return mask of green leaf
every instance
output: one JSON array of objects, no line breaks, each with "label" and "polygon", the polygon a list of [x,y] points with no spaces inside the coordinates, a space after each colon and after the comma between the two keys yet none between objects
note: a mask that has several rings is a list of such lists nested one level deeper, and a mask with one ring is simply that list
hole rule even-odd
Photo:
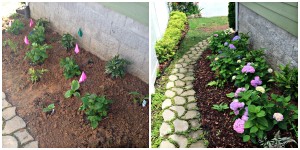
[{"label": "green leaf", "polygon": [[280,129],[287,130],[287,123],[285,122],[279,122],[278,125]]},{"label": "green leaf", "polygon": [[262,125],[266,127],[268,127],[268,122],[266,118],[262,117],[258,118],[257,117],[257,122]]},{"label": "green leaf", "polygon": [[71,89],[75,91],[79,89],[80,85],[78,81],[77,80],[73,80],[71,85]]},{"label": "green leaf", "polygon": [[264,117],[266,115],[265,111],[261,110],[260,112],[255,115],[258,117]]},{"label": "green leaf", "polygon": [[216,81],[212,81],[208,83],[207,86],[213,86],[217,85],[217,82]]},{"label": "green leaf", "polygon": [[252,113],[256,113],[256,107],[253,105],[249,105],[248,107],[248,111]]},{"label": "green leaf", "polygon": [[73,94],[74,96],[79,98],[80,97],[80,93],[78,92],[76,92]]},{"label": "green leaf", "polygon": [[249,120],[245,123],[244,128],[248,129],[246,128],[251,128],[253,126],[253,122]]},{"label": "green leaf", "polygon": [[234,93],[232,92],[228,94],[226,94],[227,97],[232,98],[234,97]]},{"label": "green leaf", "polygon": [[263,138],[263,134],[264,134],[262,130],[259,130],[257,133],[258,138],[261,139]]},{"label": "green leaf", "polygon": [[98,121],[92,121],[91,123],[92,129],[93,129],[97,128],[98,124]]},{"label": "green leaf", "polygon": [[248,142],[250,140],[250,136],[248,135],[243,135],[243,142]]},{"label": "green leaf", "polygon": [[255,113],[259,113],[261,109],[261,106],[256,106],[255,109]]},{"label": "green leaf", "polygon": [[256,133],[258,130],[259,129],[255,126],[254,126],[250,129],[250,133]]},{"label": "green leaf", "polygon": [[65,95],[65,98],[70,98],[71,97],[73,92],[71,91],[73,90],[69,90],[65,93],[64,97]]}]

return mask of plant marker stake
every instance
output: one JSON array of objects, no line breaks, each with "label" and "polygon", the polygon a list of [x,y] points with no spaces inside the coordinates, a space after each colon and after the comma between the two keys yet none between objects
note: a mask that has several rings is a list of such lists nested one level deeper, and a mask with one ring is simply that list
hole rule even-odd
[{"label": "plant marker stake", "polygon": [[148,102],[144,99],[142,103],[142,107],[145,107],[147,103]]},{"label": "plant marker stake", "polygon": [[34,23],[32,19],[30,19],[30,23],[29,26],[32,27]]},{"label": "plant marker stake", "polygon": [[87,77],[86,76],[84,72],[82,72],[82,74],[79,80],[79,83],[81,83],[85,81]]},{"label": "plant marker stake", "polygon": [[74,50],[77,55],[79,52],[79,48],[77,42],[76,45],[75,50]]},{"label": "plant marker stake", "polygon": [[9,20],[9,22],[8,26],[11,27],[12,21],[13,20]]},{"label": "plant marker stake", "polygon": [[29,45],[29,41],[27,37],[28,36],[25,36],[24,41],[25,44],[28,45]]},{"label": "plant marker stake", "polygon": [[83,34],[81,28],[79,28],[78,33],[79,37],[82,37]]}]

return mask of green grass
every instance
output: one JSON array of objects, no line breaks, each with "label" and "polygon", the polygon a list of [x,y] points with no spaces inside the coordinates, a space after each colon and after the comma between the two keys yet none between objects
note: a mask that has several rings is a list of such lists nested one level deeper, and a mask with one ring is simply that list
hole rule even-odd
[{"label": "green grass", "polygon": [[[189,24],[190,28],[186,36],[183,40],[175,56],[175,59],[173,60],[168,68],[166,68],[165,72],[162,76],[158,83],[156,85],[156,93],[152,95],[151,110],[152,115],[151,122],[151,129],[152,127],[151,136],[151,147],[154,148],[159,147],[160,143],[164,138],[160,137],[159,132],[160,127],[163,121],[162,114],[162,103],[166,98],[164,95],[165,91],[166,91],[165,87],[168,80],[168,76],[170,75],[171,71],[178,59],[180,59],[184,54],[186,52],[192,47],[199,42],[206,39],[210,36],[211,36],[213,32],[218,31],[210,28],[215,28],[218,26],[222,26],[228,24],[227,17],[213,17],[211,18],[201,18],[189,19]],[[208,32],[207,29],[211,29]]]}]

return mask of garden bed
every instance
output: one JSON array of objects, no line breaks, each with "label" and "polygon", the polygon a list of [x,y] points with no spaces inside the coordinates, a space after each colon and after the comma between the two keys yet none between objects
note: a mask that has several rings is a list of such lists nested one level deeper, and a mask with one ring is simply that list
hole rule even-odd
[{"label": "garden bed", "polygon": [[[28,61],[24,59],[25,53],[30,50],[23,42],[24,36],[27,36],[32,29],[28,26],[29,21],[21,17],[20,19],[26,26],[19,35],[14,35],[4,32],[2,41],[9,39],[18,44],[18,50],[16,54],[7,46],[2,48],[2,64],[3,62],[2,73],[3,91],[7,94],[8,100],[17,107],[17,113],[25,120],[30,131],[35,138],[39,143],[39,147],[141,147],[149,148],[149,122],[148,115],[149,110],[148,105],[145,107],[133,103],[132,97],[129,92],[136,91],[146,96],[148,93],[148,85],[136,77],[129,74],[125,74],[124,78],[111,79],[111,77],[105,74],[105,66],[106,62],[101,60],[94,55],[81,48],[79,54],[75,54],[73,50],[67,52],[60,42],[61,36],[50,29],[46,29],[46,39],[45,43],[53,47],[47,51],[48,57],[42,65],[31,66]],[[70,89],[71,80],[78,80],[79,76],[66,80],[63,74],[63,70],[59,65],[60,59],[71,56],[74,57],[81,70],[87,75],[87,80],[80,84],[80,91],[81,95],[88,93],[94,93],[98,95],[103,95],[114,102],[109,106],[108,116],[101,121],[96,129],[92,129],[83,112],[78,110],[82,103],[80,99],[74,97],[67,99],[64,98],[64,93]],[[39,69],[48,69],[49,71],[45,73],[40,81],[34,84],[29,80],[28,69],[32,67]],[[56,104],[54,115],[47,115],[41,110],[52,103]]]},{"label": "garden bed", "polygon": [[[211,108],[215,104],[221,104],[219,103],[230,104],[233,100],[225,95],[236,90],[236,87],[231,83],[225,84],[224,88],[218,88],[214,86],[207,86],[208,82],[215,80],[215,74],[212,70],[211,72],[210,61],[206,58],[212,54],[211,50],[205,50],[202,54],[196,65],[195,72],[194,90],[196,91],[196,98],[198,101],[198,107],[200,108],[201,120],[201,126],[207,133],[205,137],[209,142],[208,147],[225,147],[227,148],[232,147],[236,148],[253,147],[258,147],[250,142],[243,142],[243,139],[233,129],[234,119],[233,119],[235,115],[229,113],[233,111],[229,109],[220,112]],[[293,139],[297,139],[294,134],[290,131],[281,132],[281,137],[292,137]],[[282,92],[272,84],[268,85],[272,88],[271,93],[281,94]],[[267,134],[272,137],[278,130],[278,128],[274,128]],[[293,143],[286,145],[286,147],[297,147],[297,145]]]}]

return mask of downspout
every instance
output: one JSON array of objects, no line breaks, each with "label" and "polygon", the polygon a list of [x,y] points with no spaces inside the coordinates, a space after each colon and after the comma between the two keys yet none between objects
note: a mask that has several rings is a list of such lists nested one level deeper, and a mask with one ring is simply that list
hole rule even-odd
[{"label": "downspout", "polygon": [[239,11],[238,13],[239,7],[238,8],[239,4],[238,2],[235,2],[235,30],[237,33],[239,28],[238,27],[238,15]]}]

